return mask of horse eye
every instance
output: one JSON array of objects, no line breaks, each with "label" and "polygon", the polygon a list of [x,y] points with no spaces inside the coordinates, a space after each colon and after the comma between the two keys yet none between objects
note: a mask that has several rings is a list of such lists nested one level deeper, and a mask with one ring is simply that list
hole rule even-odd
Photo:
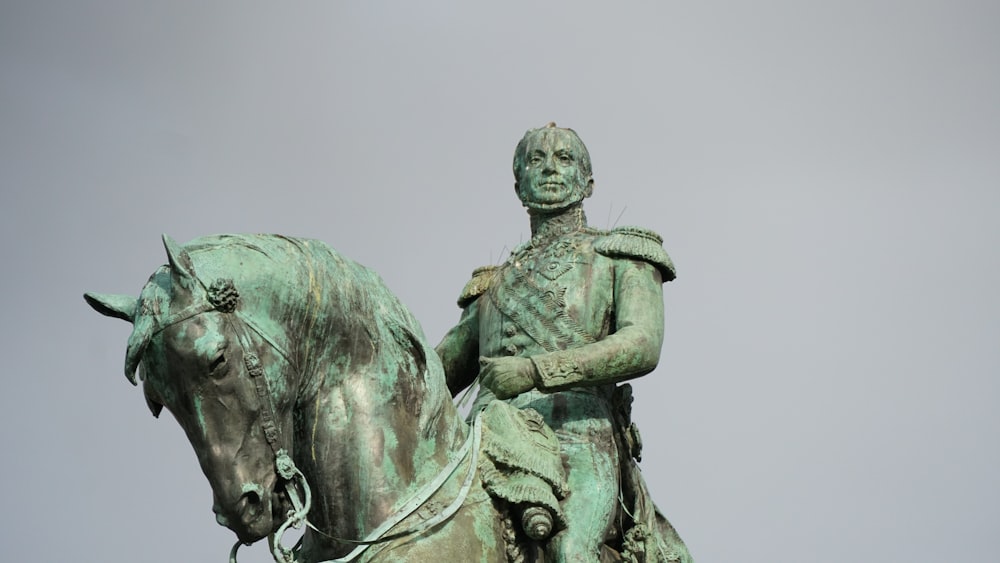
[{"label": "horse eye", "polygon": [[218,377],[224,375],[225,373],[224,369],[226,364],[226,359],[224,354],[220,353],[216,359],[210,364],[209,369],[209,373],[214,376]]}]

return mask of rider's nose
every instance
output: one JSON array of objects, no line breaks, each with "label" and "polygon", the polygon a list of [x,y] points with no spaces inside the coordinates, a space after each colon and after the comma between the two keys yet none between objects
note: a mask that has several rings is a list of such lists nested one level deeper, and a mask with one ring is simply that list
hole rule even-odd
[{"label": "rider's nose", "polygon": [[552,174],[556,172],[555,160],[551,158],[547,158],[544,162],[542,169],[543,174]]}]

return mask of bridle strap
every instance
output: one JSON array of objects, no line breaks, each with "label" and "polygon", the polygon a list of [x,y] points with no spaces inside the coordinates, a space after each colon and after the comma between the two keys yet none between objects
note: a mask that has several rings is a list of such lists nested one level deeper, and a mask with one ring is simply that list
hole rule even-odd
[{"label": "bridle strap", "polygon": [[279,443],[279,432],[275,419],[273,401],[270,394],[262,365],[259,357],[254,351],[246,325],[240,317],[230,313],[226,313],[226,318],[236,335],[242,350],[244,364],[255,388],[260,410],[261,422],[265,437],[272,451],[277,456],[282,449]]},{"label": "bridle strap", "polygon": [[[304,476],[280,442],[280,431],[276,422],[274,405],[259,356],[255,353],[249,333],[251,329],[263,338],[288,361],[288,356],[269,338],[258,328],[252,325],[243,317],[233,312],[226,312],[225,317],[236,335],[242,350],[245,367],[254,385],[260,411],[261,426],[266,440],[274,455],[276,474],[284,481],[286,494],[294,507],[288,513],[286,521],[268,538],[274,559],[280,563],[294,563],[294,551],[283,546],[281,542],[282,537],[289,527],[299,528],[305,521],[311,506],[311,490]],[[240,542],[236,543],[231,552],[230,560],[235,563],[235,554]],[[301,486],[304,498],[300,499],[295,486],[296,480]]]},{"label": "bridle strap", "polygon": [[[277,531],[269,536],[274,558],[280,563],[294,563],[294,553],[280,544],[280,539],[289,526],[298,528],[304,523],[311,506],[311,491],[304,476],[280,442],[280,432],[276,422],[274,405],[260,358],[256,353],[250,335],[251,330],[256,333],[276,351],[295,370],[295,365],[288,353],[250,319],[236,311],[239,295],[230,279],[219,279],[210,286],[206,286],[199,278],[194,278],[205,291],[207,299],[198,301],[166,317],[152,330],[155,334],[170,326],[213,310],[223,313],[224,318],[235,334],[242,350],[244,364],[255,388],[261,419],[261,426],[266,440],[273,453],[276,473],[284,481],[286,492],[293,506],[287,519]],[[237,550],[243,542],[237,540],[230,552],[230,562],[235,563]],[[303,499],[299,498],[295,485],[298,480],[303,492]]]},{"label": "bridle strap", "polygon": [[[233,315],[241,322],[243,326],[250,329],[269,345],[294,369],[298,371],[296,363],[292,359],[290,354],[286,351],[270,336],[263,330],[249,317],[238,312],[234,312]],[[247,337],[245,346],[250,346],[249,340]],[[246,338],[245,334],[242,338]]]}]

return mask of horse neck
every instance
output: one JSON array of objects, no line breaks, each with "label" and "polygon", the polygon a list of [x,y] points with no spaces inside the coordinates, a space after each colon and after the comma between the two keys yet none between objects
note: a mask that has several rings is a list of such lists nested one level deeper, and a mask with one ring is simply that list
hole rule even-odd
[{"label": "horse neck", "polygon": [[451,400],[437,356],[429,349],[426,368],[422,373],[410,376],[396,364],[397,359],[373,357],[370,363],[337,378],[328,376],[315,395],[301,402],[296,454],[313,488],[314,506],[309,518],[319,528],[336,537],[359,539],[390,517],[412,496],[444,469],[468,435],[468,429]]}]

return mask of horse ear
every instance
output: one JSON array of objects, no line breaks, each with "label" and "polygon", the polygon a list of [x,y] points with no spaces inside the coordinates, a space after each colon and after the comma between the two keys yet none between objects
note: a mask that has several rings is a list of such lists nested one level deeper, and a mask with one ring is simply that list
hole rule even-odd
[{"label": "horse ear", "polygon": [[135,317],[135,312],[138,300],[134,297],[126,295],[104,294],[91,293],[89,292],[84,294],[84,298],[89,305],[95,310],[105,316],[120,318],[133,324]]},{"label": "horse ear", "polygon": [[138,365],[141,353],[145,348],[152,330],[153,320],[151,316],[142,316],[136,324],[136,312],[138,301],[135,297],[122,295],[98,294],[89,292],[84,294],[85,301],[98,312],[106,316],[120,318],[134,324],[133,334],[129,336],[129,345],[126,352],[125,375],[133,385],[137,384],[134,373]]},{"label": "horse ear", "polygon": [[168,256],[169,263],[171,270],[171,279],[189,291],[193,290],[197,283],[194,267],[189,254],[175,241],[169,235],[163,234],[162,237],[163,243]]}]

